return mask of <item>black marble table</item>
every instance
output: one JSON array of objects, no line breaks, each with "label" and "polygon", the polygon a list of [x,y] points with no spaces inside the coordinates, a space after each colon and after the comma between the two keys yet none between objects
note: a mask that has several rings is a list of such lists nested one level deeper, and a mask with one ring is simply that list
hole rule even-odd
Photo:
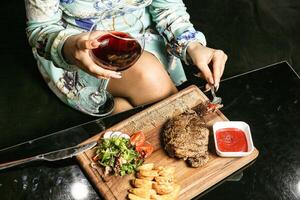
[{"label": "black marble table", "polygon": [[[224,106],[221,111],[231,120],[238,120],[245,121],[250,125],[255,146],[260,153],[256,161],[226,179],[195,199],[240,199],[266,200],[287,199],[300,199],[300,81],[299,77],[286,62],[282,62],[223,80],[218,93],[223,99]],[[6,170],[0,171],[0,200],[15,199],[47,199],[51,200],[64,199],[101,199],[74,158],[55,162],[36,162]],[[14,159],[29,156],[63,147],[74,145],[85,139],[145,108],[141,107],[134,110],[114,116],[96,120],[34,140],[0,151],[0,162],[8,161]],[[199,84],[192,81],[187,84]]]}]

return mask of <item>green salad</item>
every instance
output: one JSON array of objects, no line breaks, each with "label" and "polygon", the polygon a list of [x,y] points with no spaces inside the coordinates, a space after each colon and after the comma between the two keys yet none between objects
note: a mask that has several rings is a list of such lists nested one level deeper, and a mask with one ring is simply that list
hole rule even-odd
[{"label": "green salad", "polygon": [[113,137],[111,138],[101,139],[96,149],[96,156],[92,159],[97,162],[105,168],[105,175],[111,174],[123,176],[124,175],[133,173],[143,162],[143,158],[135,149],[133,145],[131,145],[129,138],[117,137]]}]

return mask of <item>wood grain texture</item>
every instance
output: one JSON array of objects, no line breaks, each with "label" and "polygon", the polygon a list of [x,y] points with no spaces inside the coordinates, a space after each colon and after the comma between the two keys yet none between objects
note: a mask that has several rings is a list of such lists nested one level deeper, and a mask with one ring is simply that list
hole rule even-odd
[{"label": "wood grain texture", "polygon": [[[192,108],[208,99],[196,86],[191,86],[176,94],[140,112],[106,130],[121,131],[130,135],[137,131],[141,130],[145,133],[147,141],[154,145],[154,153],[144,162],[153,162],[157,166],[163,165],[176,166],[176,172],[175,174],[177,183],[181,185],[181,191],[178,199],[184,200],[193,198],[241,168],[255,159],[259,155],[256,148],[253,153],[246,157],[234,158],[223,158],[216,155],[212,137],[209,141],[209,162],[204,166],[197,168],[191,168],[182,160],[172,158],[168,157],[161,144],[160,135],[162,129],[166,121],[172,117],[182,113],[186,110]],[[95,155],[94,148],[76,156],[82,168],[87,174],[94,185],[105,199],[110,200],[125,200],[130,187],[130,180],[134,178],[132,174],[124,177],[114,176],[104,177],[101,167],[93,163],[91,158]],[[210,127],[217,121],[224,121],[228,120],[219,110],[205,117],[207,125]],[[101,132],[83,143],[99,140],[104,132]],[[211,136],[213,130],[210,128]]]}]

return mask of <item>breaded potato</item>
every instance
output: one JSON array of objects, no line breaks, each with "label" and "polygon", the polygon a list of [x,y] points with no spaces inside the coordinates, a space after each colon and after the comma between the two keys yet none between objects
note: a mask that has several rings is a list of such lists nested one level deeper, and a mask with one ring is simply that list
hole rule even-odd
[{"label": "breaded potato", "polygon": [[162,196],[161,198],[161,195],[159,195],[155,194],[157,195],[152,195],[151,198],[151,200],[164,200]]},{"label": "breaded potato", "polygon": [[154,169],[159,171],[163,169],[165,167],[163,166],[158,166],[154,168]]},{"label": "breaded potato", "polygon": [[159,184],[155,182],[153,184],[153,189],[155,189],[158,194],[167,194],[171,193],[174,189],[173,183],[171,184]]},{"label": "breaded potato", "polygon": [[159,177],[155,177],[155,181],[159,184],[170,184],[174,182],[174,176],[157,176]]},{"label": "breaded potato", "polygon": [[152,196],[157,194],[157,193],[154,189],[150,189],[150,199],[151,197]]},{"label": "breaded potato", "polygon": [[152,181],[154,178],[154,176],[144,176],[140,174],[142,173],[138,172],[136,173],[136,177],[140,179],[144,179]]},{"label": "breaded potato", "polygon": [[152,199],[155,200],[174,200],[168,195],[154,195]]},{"label": "breaded potato", "polygon": [[138,196],[134,194],[129,193],[128,195],[128,199],[133,200],[151,200],[148,198],[143,198]]},{"label": "breaded potato", "polygon": [[154,168],[154,163],[148,163],[140,166],[136,174],[136,179],[131,180],[132,185],[134,188],[129,190],[128,198],[131,200],[146,200],[144,199],[153,200],[174,200],[179,196],[180,186],[177,184],[175,184],[175,167],[169,166],[159,166]]},{"label": "breaded potato", "polygon": [[158,172],[159,175],[162,176],[173,176],[175,173],[175,167],[168,166],[164,166],[164,167],[159,169]]},{"label": "breaded potato", "polygon": [[143,188],[137,188],[129,189],[129,192],[138,196],[144,198],[150,199],[150,190],[151,190],[150,188],[146,188],[142,187]]},{"label": "breaded potato", "polygon": [[159,175],[157,170],[141,170],[138,172],[141,176],[148,177],[157,177]]},{"label": "breaded potato", "polygon": [[131,182],[134,187],[139,188],[147,188],[151,189],[152,187],[153,181],[145,179],[141,179],[137,178],[135,180],[134,178]]},{"label": "breaded potato", "polygon": [[180,185],[176,184],[174,184],[174,189],[171,193],[163,195],[151,195],[151,199],[156,200],[176,200],[178,197],[180,189]]},{"label": "breaded potato", "polygon": [[137,168],[138,171],[143,170],[153,170],[154,166],[154,163],[148,163],[144,164]]}]

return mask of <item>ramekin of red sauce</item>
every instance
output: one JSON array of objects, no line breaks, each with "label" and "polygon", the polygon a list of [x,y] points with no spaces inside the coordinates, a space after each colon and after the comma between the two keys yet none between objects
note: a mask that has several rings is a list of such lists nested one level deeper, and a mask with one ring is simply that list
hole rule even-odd
[{"label": "ramekin of red sauce", "polygon": [[240,121],[222,121],[220,122],[216,122],[213,126],[214,140],[217,154],[220,156],[225,157],[239,157],[246,156],[250,154],[251,154],[254,149],[253,143],[252,139],[249,125],[247,123]]}]

